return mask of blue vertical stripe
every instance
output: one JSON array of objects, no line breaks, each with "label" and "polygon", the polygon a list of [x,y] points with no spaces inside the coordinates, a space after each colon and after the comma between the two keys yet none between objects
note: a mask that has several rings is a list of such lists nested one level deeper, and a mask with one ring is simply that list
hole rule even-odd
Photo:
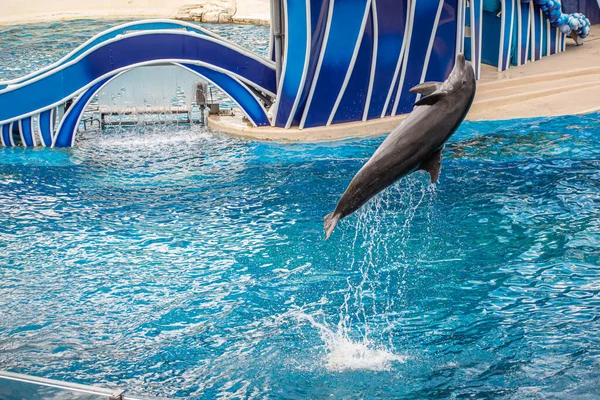
[{"label": "blue vertical stripe", "polygon": [[[379,118],[382,114],[389,91],[392,84],[398,61],[401,56],[401,52],[402,46],[408,14],[408,0],[376,0],[378,27],[378,50],[377,54],[375,78],[371,96],[371,101],[369,106],[368,119]],[[386,113],[388,116],[391,111],[386,109]],[[392,97],[391,105],[396,97]],[[394,92],[391,96],[395,96]],[[387,109],[391,109],[390,105]]]},{"label": "blue vertical stripe", "polygon": [[33,136],[32,121],[32,117],[26,117],[20,121],[19,125],[23,140],[23,145],[26,147],[35,147],[35,140]]},{"label": "blue vertical stripe", "polygon": [[316,71],[322,47],[325,37],[326,26],[328,20],[329,0],[309,0],[311,9],[311,46],[308,66],[305,83],[300,89],[298,102],[298,106],[292,121],[293,125],[298,125],[301,120]]},{"label": "blue vertical stripe", "polygon": [[519,33],[521,40],[520,42],[521,46],[519,50],[520,52],[520,60],[521,66],[525,64],[528,58],[528,52],[529,44],[528,37],[530,33],[531,27],[530,5],[527,3],[523,3],[520,1],[518,1],[521,12],[521,17],[520,26],[521,28]]},{"label": "blue vertical stripe", "polygon": [[12,142],[11,138],[12,132],[11,133],[12,127],[12,123],[7,123],[9,124],[2,125],[1,132],[3,145],[7,147],[12,147]]},{"label": "blue vertical stripe", "polygon": [[509,68],[511,62],[512,48],[512,39],[514,34],[515,10],[515,0],[502,0],[503,10],[501,17],[504,24],[504,28],[501,39],[501,64],[499,68],[502,72]]},{"label": "blue vertical stripe", "polygon": [[[439,1],[414,1],[415,6],[414,21],[408,49],[408,58],[404,60],[407,64],[404,82],[399,82],[398,87],[401,93],[396,112],[398,114],[410,112],[416,99],[416,94],[409,92],[409,89],[420,83],[430,39],[434,28],[435,19],[439,5]],[[455,44],[456,33],[453,33],[451,37],[452,43]]]},{"label": "blue vertical stripe", "polygon": [[[458,0],[445,0],[440,17],[432,50],[430,57],[425,81],[444,81],[449,75],[454,65],[456,57],[456,44],[455,46],[457,27],[457,21],[456,16],[459,5]],[[472,26],[474,21],[471,21]],[[410,87],[405,88],[410,90]]]},{"label": "blue vertical stripe", "polygon": [[335,104],[339,93],[342,87],[354,53],[355,46],[359,37],[368,0],[330,0],[334,2],[329,34],[321,67],[313,94],[310,105],[305,110],[306,117],[304,127],[324,126],[327,122]]},{"label": "blue vertical stripe", "polygon": [[333,122],[336,123],[358,121],[362,119],[370,81],[371,68],[373,57],[373,44],[374,42],[372,13],[370,13],[368,18],[359,52],[354,67],[352,74],[337,110]]},{"label": "blue vertical stripe", "polygon": [[40,135],[44,146],[49,148],[52,144],[52,138],[53,126],[52,116],[53,110],[47,110],[42,112],[39,116]]},{"label": "blue vertical stripe", "polygon": [[306,10],[307,0],[286,0],[285,7],[287,19],[286,28],[285,65],[280,86],[282,90],[278,90],[276,122],[276,126],[285,127],[296,103],[296,99],[299,95],[303,80],[307,55],[307,48],[309,45],[307,42],[308,29],[307,22],[308,16]]}]

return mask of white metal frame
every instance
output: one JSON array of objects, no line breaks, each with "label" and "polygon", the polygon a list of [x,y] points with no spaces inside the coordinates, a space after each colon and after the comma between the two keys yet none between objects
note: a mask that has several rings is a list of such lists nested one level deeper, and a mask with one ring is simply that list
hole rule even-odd
[{"label": "white metal frame", "polygon": [[[0,85],[11,85],[24,82],[30,78],[57,68],[78,52],[103,36],[118,30],[137,25],[153,23],[170,23],[203,32],[204,35],[217,39],[221,42],[225,43],[230,47],[245,53],[247,53],[247,50],[231,41],[197,25],[183,21],[168,19],[147,19],[119,25],[104,31],[96,35],[69,53],[58,61],[48,66],[21,77],[10,80],[0,81]],[[258,59],[259,58],[266,63],[270,64],[274,67],[276,63],[271,60],[257,55],[253,55]],[[149,32],[156,33],[168,31],[174,29],[161,29],[159,30],[141,30],[135,32]],[[131,35],[134,31],[126,34]],[[123,34],[116,37],[123,37]]]},{"label": "white metal frame", "polygon": [[[127,66],[110,72],[98,78],[66,97],[52,104],[28,113],[2,121],[0,121],[0,125],[19,120],[42,112],[55,107],[74,97],[88,89],[98,82],[109,76],[132,68],[135,66],[165,64],[180,63],[185,63],[202,66],[225,74],[229,76],[240,80],[268,94],[273,97],[276,97],[274,93],[235,73],[202,61],[181,59],[160,59]],[[123,36],[119,36],[92,47],[75,59],[54,70],[46,72],[28,81],[9,86],[7,88],[0,90],[0,95],[14,90],[40,80],[54,73],[61,71],[78,62],[96,49],[115,42],[122,40]],[[174,30],[161,30],[160,34],[185,35],[204,39],[221,44],[219,40],[209,37],[189,32],[185,32]],[[127,35],[127,37],[151,35],[157,33],[157,31],[138,31]],[[264,61],[254,55],[251,57],[260,62]],[[246,51],[247,55],[253,54]],[[270,67],[272,66],[262,63],[266,66]]]},{"label": "white metal frame", "polygon": [[70,383],[54,380],[42,378],[21,374],[4,371],[0,371],[0,382],[2,379],[34,385],[49,387],[62,390],[98,396],[102,396],[108,399],[133,400],[143,400],[140,398],[126,395],[124,391],[119,389],[109,389],[85,385]]}]

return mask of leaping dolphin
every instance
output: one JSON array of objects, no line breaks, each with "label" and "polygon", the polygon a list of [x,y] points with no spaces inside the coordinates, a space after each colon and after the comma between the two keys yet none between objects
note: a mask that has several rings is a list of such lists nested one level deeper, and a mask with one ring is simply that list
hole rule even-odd
[{"label": "leaping dolphin", "polygon": [[419,169],[429,172],[432,184],[437,181],[440,173],[443,146],[461,123],[469,110],[475,96],[476,82],[472,66],[465,58],[463,54],[458,54],[453,70],[445,82],[424,82],[410,89],[410,93],[417,93],[425,96],[416,102],[413,111],[388,136],[365,165],[359,170],[340,199],[335,210],[324,218],[324,226],[327,241],[339,220],[353,213],[378,193],[404,176]]}]

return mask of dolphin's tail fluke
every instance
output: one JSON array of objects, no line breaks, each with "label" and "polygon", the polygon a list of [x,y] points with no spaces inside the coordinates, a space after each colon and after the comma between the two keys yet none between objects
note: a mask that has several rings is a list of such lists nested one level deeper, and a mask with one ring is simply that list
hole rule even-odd
[{"label": "dolphin's tail fluke", "polygon": [[333,212],[324,217],[324,227],[326,234],[326,239],[324,240],[328,240],[335,228],[340,219],[340,214],[335,214],[337,213]]}]

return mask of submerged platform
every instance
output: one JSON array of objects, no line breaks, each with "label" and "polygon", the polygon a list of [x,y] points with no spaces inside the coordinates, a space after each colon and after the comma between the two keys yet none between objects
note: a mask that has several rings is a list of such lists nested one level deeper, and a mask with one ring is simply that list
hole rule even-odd
[{"label": "submerged platform", "polygon": [[[502,120],[584,114],[600,110],[600,38],[600,25],[595,25],[583,46],[576,46],[572,40],[568,42],[566,51],[522,66],[514,67],[500,73],[492,66],[482,65],[482,75],[479,81],[475,101],[466,120]],[[244,121],[241,115],[231,117],[211,116],[208,120],[208,127],[242,139],[287,142],[310,142],[335,140],[384,134],[392,130],[406,115],[401,115],[363,122],[336,124],[324,127],[301,129],[295,128],[285,129],[273,127],[253,127]]]}]

